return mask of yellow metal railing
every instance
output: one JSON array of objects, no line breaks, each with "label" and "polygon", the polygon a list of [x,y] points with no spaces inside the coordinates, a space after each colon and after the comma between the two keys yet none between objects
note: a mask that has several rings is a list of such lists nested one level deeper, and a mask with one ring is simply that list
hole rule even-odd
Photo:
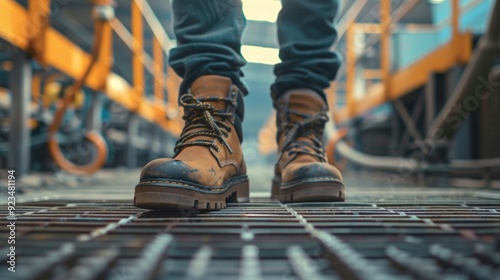
[{"label": "yellow metal railing", "polygon": [[[50,26],[50,0],[29,0],[28,10],[13,0],[2,0],[0,11],[0,37],[23,51],[28,52],[43,65],[53,67],[65,75],[78,81],[83,78],[90,64],[92,68],[83,82],[85,86],[93,90],[103,92],[108,98],[139,115],[144,119],[174,134],[178,134],[183,126],[177,106],[177,92],[181,79],[170,70],[164,69],[165,57],[172,45],[161,25],[147,2],[143,0],[131,0],[132,24],[132,33],[129,32],[117,18],[102,23],[102,40],[100,44],[98,59],[91,64],[93,57]],[[131,85],[122,78],[111,71],[113,60],[113,31],[117,34],[133,52],[132,58],[133,66],[133,84]],[[154,49],[152,58],[144,51],[144,18],[153,32],[153,43]],[[154,98],[145,95],[145,69],[154,76]],[[33,91],[33,98],[40,98],[40,92],[39,88]],[[34,85],[40,85],[40,77],[34,76]],[[93,0],[93,4],[103,4],[103,0]],[[168,99],[165,98],[164,92],[168,92]]]},{"label": "yellow metal railing", "polygon": [[[167,45],[168,37],[155,33],[153,40],[157,41],[162,47],[162,51],[157,53],[156,61],[145,53],[142,42],[142,30],[137,30],[137,26],[133,28],[136,34],[131,34],[117,18],[105,25],[105,34],[100,57],[85,84],[88,88],[105,93],[110,99],[135,112],[146,120],[156,124],[165,130],[175,133],[179,133],[181,128],[179,118],[165,118],[166,115],[173,116],[177,107],[176,98],[177,90],[174,86],[180,84],[180,78],[176,77],[174,73],[161,68],[160,61],[168,50]],[[2,7],[0,11],[0,37],[23,51],[33,53],[35,58],[44,64],[53,67],[71,78],[77,79],[82,76],[86,66],[90,61],[90,55],[50,26],[49,19],[43,21],[43,15],[47,15],[48,8],[50,4],[50,0],[31,0],[28,11],[14,0],[2,0]],[[111,72],[112,60],[112,31],[116,32],[133,50],[134,72],[134,83],[131,85],[118,75]],[[155,81],[160,88],[154,92],[168,91],[168,102],[159,94],[153,99],[143,95],[144,89],[144,73],[136,69],[144,67],[155,76]],[[136,18],[142,17],[144,9],[138,9],[137,6],[149,6],[146,1],[136,0],[131,2],[132,9],[136,19],[134,22],[142,22]],[[123,37],[123,32],[130,36]],[[148,18],[153,17],[149,13]],[[121,29],[116,27],[121,25]]]},{"label": "yellow metal railing", "polygon": [[[393,24],[390,13],[384,11],[390,11],[390,0],[381,0],[381,7],[379,24],[362,24],[354,22],[348,27],[346,38],[347,44],[346,67],[346,80],[345,89],[337,85],[337,89],[344,89],[346,93],[346,106],[342,108],[331,108],[336,123],[342,123],[359,116],[371,109],[384,103],[399,98],[413,90],[426,84],[430,73],[446,71],[456,65],[467,63],[472,53],[472,35],[467,32],[460,32],[458,27],[460,16],[459,0],[452,0],[451,4],[452,18],[451,16],[452,36],[449,42],[431,52],[412,65],[396,72],[391,72],[390,41]],[[356,45],[354,39],[357,33],[365,33],[380,34],[380,60],[381,69],[372,69],[364,70],[364,78],[368,80],[372,78],[381,79],[382,82],[371,84],[361,91],[366,92],[362,98],[356,96],[356,67],[358,59],[355,52]],[[336,99],[335,92],[331,92],[329,98]]]}]

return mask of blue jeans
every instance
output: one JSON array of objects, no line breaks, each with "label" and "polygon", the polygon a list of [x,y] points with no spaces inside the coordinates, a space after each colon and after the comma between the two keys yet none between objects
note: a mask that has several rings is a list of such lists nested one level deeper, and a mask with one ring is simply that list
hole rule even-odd
[{"label": "blue jeans", "polygon": [[[180,90],[181,95],[186,93],[193,81],[204,75],[219,75],[231,78],[233,82],[247,95],[248,91],[240,79],[242,75],[241,68],[247,63],[241,54],[241,36],[246,24],[246,20],[243,13],[241,0],[173,0],[174,28],[178,46],[171,50],[169,61],[170,65],[178,75],[184,78]],[[338,0],[282,0],[283,7],[278,16],[277,22],[280,50],[279,55],[282,62],[276,65],[274,69],[276,79],[271,88],[272,98],[276,100],[287,91],[291,89],[306,88],[313,90],[326,100],[324,90],[335,77],[340,64],[339,57],[329,49],[336,39],[337,34],[333,24],[338,8]]]}]

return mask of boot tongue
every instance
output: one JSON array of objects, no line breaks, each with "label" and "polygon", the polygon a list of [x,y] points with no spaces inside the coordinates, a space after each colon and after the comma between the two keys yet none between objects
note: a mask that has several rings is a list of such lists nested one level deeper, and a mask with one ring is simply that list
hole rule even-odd
[{"label": "boot tongue", "polygon": [[[232,82],[230,78],[220,76],[212,75],[207,75],[199,78],[192,84],[191,89],[191,94],[198,99],[208,97],[218,97],[222,98],[227,97]],[[227,101],[203,101],[204,103],[208,103],[220,110],[226,110]]]}]

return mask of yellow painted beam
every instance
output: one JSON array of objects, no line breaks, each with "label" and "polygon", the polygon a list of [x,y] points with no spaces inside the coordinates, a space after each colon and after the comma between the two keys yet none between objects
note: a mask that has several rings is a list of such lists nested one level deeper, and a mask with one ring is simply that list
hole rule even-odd
[{"label": "yellow painted beam", "polygon": [[460,9],[460,5],[459,0],[452,0],[451,3],[451,10],[452,14],[451,16],[452,36],[453,38],[457,38],[457,37],[459,34],[459,29]]},{"label": "yellow painted beam", "polygon": [[143,2],[142,1],[132,1],[131,10],[132,24],[133,46],[133,52],[134,54],[132,63],[133,77],[133,83],[134,89],[139,98],[144,95],[145,82],[144,84],[144,77],[145,71],[143,63],[144,43],[144,36],[143,32],[144,28],[143,19],[139,6]]},{"label": "yellow painted beam", "polygon": [[457,41],[451,41],[435,50],[419,60],[415,63],[407,68],[393,74],[391,84],[392,91],[389,100],[394,100],[411,91],[427,83],[430,73],[435,72],[444,72],[458,64],[464,64],[469,60],[472,53],[472,35],[468,33],[458,35]]},{"label": "yellow painted beam", "polygon": [[50,25],[50,0],[29,0],[28,4],[29,8],[28,36],[29,38],[29,52],[38,60],[43,64],[45,64],[45,60],[44,56],[45,50],[44,51],[47,30]]},{"label": "yellow painted beam", "polygon": [[430,73],[437,72],[444,72],[450,69],[457,64],[464,64],[469,60],[472,53],[472,36],[469,32],[458,35],[456,40],[452,40],[422,58],[412,65],[404,69],[392,74],[390,85],[391,89],[390,95],[386,98],[385,95],[385,86],[381,83],[375,84],[368,89],[366,96],[362,99],[354,101],[354,109],[350,115],[349,108],[343,108],[334,114],[337,123],[345,122],[354,117],[356,117],[388,101],[398,99],[409,92],[425,85],[428,81]]},{"label": "yellow painted beam", "polygon": [[368,80],[379,79],[383,78],[382,77],[382,73],[380,69],[364,69],[363,72],[363,77]]},{"label": "yellow painted beam", "polygon": [[350,116],[352,111],[354,113],[355,102],[354,95],[355,91],[356,59],[357,61],[356,52],[355,37],[356,31],[355,27],[356,26],[352,25],[348,27],[346,34],[346,42],[347,46],[346,53],[347,51],[346,58],[346,101],[348,113]]},{"label": "yellow painted beam", "polygon": [[106,85],[106,80],[103,78],[109,76],[112,71],[112,67],[114,62],[113,59],[113,32],[111,26],[109,22],[105,22],[103,25],[103,36],[99,56],[99,62],[101,66],[99,69],[99,76],[103,77],[102,82],[98,87],[104,89]]},{"label": "yellow painted beam", "polygon": [[[47,37],[45,47],[46,50],[45,55],[45,62],[55,68],[69,76],[75,79],[77,79],[83,75],[85,70],[85,66],[89,64],[90,60],[90,55],[77,46],[63,35],[51,28],[47,30]],[[104,76],[100,76],[99,70],[106,66],[101,61],[98,61],[86,82],[86,85],[94,90],[102,90]]]},{"label": "yellow painted beam", "polygon": [[164,100],[164,96],[165,80],[163,77],[164,73],[164,59],[163,50],[159,41],[156,37],[153,37],[153,52],[154,68],[154,72],[153,74],[155,82],[154,85],[154,94],[157,99]]},{"label": "yellow painted beam", "polygon": [[23,6],[12,0],[2,0],[0,11],[0,37],[9,42],[13,45],[19,48],[24,50],[28,49],[29,43],[29,36],[28,38],[29,30],[29,25],[28,14]]},{"label": "yellow painted beam", "polygon": [[[119,20],[115,18],[115,19],[111,21],[111,27],[125,44],[129,47],[132,52],[134,52],[134,37]],[[132,59],[136,59],[136,63],[142,63],[142,68],[154,75],[155,71],[155,61],[154,63],[155,57],[151,58],[147,53],[142,50],[141,55]],[[166,81],[160,81],[155,76],[155,83],[158,83],[164,85],[164,89],[166,89]],[[143,73],[143,70],[138,72]],[[166,79],[160,77],[160,79]],[[160,41],[158,39],[158,44]],[[141,65],[138,66],[141,67]]]},{"label": "yellow painted beam", "polygon": [[[171,109],[171,106],[164,102],[159,102],[145,98],[137,100],[134,88],[122,78],[114,73],[107,75],[102,75],[111,70],[112,56],[112,47],[111,36],[107,36],[103,45],[102,53],[103,57],[98,61],[86,82],[86,86],[96,91],[102,91],[112,100],[120,104],[129,110],[136,110],[137,114],[147,121],[155,123],[167,131],[177,134],[180,132],[180,122],[178,118],[174,119],[163,118],[159,121],[156,113],[159,106],[166,112]],[[44,44],[44,57],[46,64],[51,66],[68,76],[74,79],[78,79],[84,74],[85,66],[89,64],[90,60],[90,55],[53,28],[48,27],[46,31],[46,36]],[[27,28],[29,21],[29,12],[19,4],[12,0],[2,0],[0,12],[0,37],[5,40],[24,51],[29,51],[29,38]],[[171,84],[172,89],[179,86],[180,79],[173,78]],[[107,26],[104,31],[109,35],[111,31],[111,27]]]}]

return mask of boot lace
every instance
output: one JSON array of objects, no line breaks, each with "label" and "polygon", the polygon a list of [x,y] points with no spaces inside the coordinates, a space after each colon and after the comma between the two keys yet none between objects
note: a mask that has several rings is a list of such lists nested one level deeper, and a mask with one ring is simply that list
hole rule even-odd
[{"label": "boot lace", "polygon": [[[232,117],[232,113],[228,112],[222,112],[211,104],[207,103],[211,101],[222,102],[229,102],[236,106],[236,101],[230,98],[217,96],[196,98],[191,94],[184,94],[180,100],[181,106],[184,107],[185,113],[183,119],[186,125],[182,131],[174,149],[175,155],[177,155],[183,148],[191,146],[205,146],[214,148],[217,152],[221,152],[219,148],[211,139],[203,139],[189,140],[195,137],[204,136],[211,138],[215,138],[225,145],[225,146],[232,155],[233,151],[226,140],[231,130],[230,126],[224,123],[225,120]],[[193,132],[188,132],[194,129],[199,129]]]},{"label": "boot lace", "polygon": [[[322,139],[324,124],[328,121],[328,117],[326,113],[322,112],[318,114],[314,115],[301,114],[301,113],[293,111],[288,111],[288,119],[292,115],[298,116],[304,120],[296,122],[289,121],[285,128],[286,134],[283,147],[283,155],[285,152],[289,156],[297,154],[306,154],[317,158],[322,162],[326,162],[325,151]],[[302,136],[313,141],[297,141],[295,140]]]}]

